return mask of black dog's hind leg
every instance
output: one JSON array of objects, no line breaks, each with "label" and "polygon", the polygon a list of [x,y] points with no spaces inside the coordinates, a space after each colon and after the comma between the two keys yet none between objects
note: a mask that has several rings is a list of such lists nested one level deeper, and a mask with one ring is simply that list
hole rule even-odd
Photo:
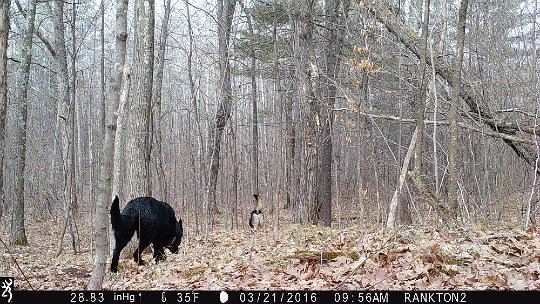
[{"label": "black dog's hind leg", "polygon": [[144,238],[141,238],[139,241],[139,246],[135,251],[133,254],[134,260],[138,265],[144,265],[144,263],[141,257],[141,255],[146,247],[150,245],[150,241]]}]

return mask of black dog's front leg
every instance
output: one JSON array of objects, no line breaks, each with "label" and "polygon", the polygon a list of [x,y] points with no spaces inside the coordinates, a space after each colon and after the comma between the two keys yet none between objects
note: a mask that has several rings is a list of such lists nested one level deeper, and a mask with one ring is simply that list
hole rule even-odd
[{"label": "black dog's front leg", "polygon": [[154,258],[156,262],[157,263],[161,261],[164,261],[166,258],[163,247],[159,247],[154,244]]}]

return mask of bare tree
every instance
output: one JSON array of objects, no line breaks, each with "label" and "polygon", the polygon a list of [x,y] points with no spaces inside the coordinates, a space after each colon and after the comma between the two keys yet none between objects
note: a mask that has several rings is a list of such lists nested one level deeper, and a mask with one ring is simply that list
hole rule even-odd
[{"label": "bare tree", "polygon": [[105,118],[106,114],[105,93],[105,0],[101,0],[100,7],[101,18],[100,43],[101,47],[100,68],[100,99],[101,103],[100,120],[100,125],[98,129],[101,131],[101,135],[104,136],[105,132]]},{"label": "bare tree", "polygon": [[297,101],[296,107],[301,121],[305,120],[304,124],[298,124],[294,127],[304,136],[303,142],[295,146],[296,150],[294,163],[295,183],[299,186],[293,202],[293,220],[302,224],[315,219],[315,204],[317,200],[317,170],[318,130],[318,113],[320,104],[315,100],[314,81],[320,72],[313,61],[314,57],[313,37],[314,25],[313,17],[314,1],[308,0],[302,0],[290,11],[294,14],[289,17],[294,20],[294,58]]},{"label": "bare tree", "polygon": [[[419,71],[420,79],[420,86],[418,94],[419,99],[417,105],[417,118],[415,131],[416,137],[414,145],[414,155],[415,163],[414,168],[410,174],[411,178],[416,185],[418,189],[427,189],[421,175],[423,158],[424,136],[425,113],[427,106],[427,86],[430,79],[426,76],[427,62],[428,37],[430,12],[430,0],[423,0],[422,34],[420,39],[421,43]],[[411,207],[404,204],[401,204],[405,221],[411,221],[410,211]],[[401,193],[401,189],[397,197],[395,192],[393,198],[399,199]],[[389,219],[390,217],[390,213],[397,211],[390,208],[389,213]],[[405,182],[403,181],[400,174],[400,183]],[[399,189],[404,185],[400,184],[397,189]],[[403,223],[407,225],[411,223]]]},{"label": "bare tree", "polygon": [[[194,41],[194,37],[191,19],[191,14],[189,9],[190,5],[187,0],[184,0],[186,9],[187,28],[189,37],[189,44],[187,58],[187,73],[189,84],[191,106],[193,113],[193,117],[195,124],[195,135],[197,139],[197,152],[199,168],[204,168],[204,164],[205,142],[203,136],[203,132],[201,124],[201,116],[199,112],[199,100],[197,96],[197,88],[194,77],[193,69]],[[192,164],[193,176],[194,185],[203,185],[207,186],[206,180],[203,172],[196,172],[196,166],[195,153],[191,152],[190,156]],[[194,208],[199,208],[200,204],[200,198],[201,196],[198,187],[195,187],[195,191],[193,200]],[[199,212],[195,212],[195,233],[199,234]],[[208,194],[207,190],[202,190],[203,196]],[[208,200],[203,198],[202,201],[208,204]]]},{"label": "bare tree", "polygon": [[456,56],[454,62],[454,82],[452,100],[449,114],[450,118],[450,138],[449,161],[449,175],[448,194],[450,206],[450,211],[454,219],[458,216],[458,211],[459,207],[458,202],[458,151],[459,147],[457,122],[458,118],[458,108],[460,104],[461,74],[463,55],[464,41],[466,21],[468,4],[468,0],[461,0],[457,30],[457,47]]},{"label": "bare tree", "polygon": [[[278,88],[278,98],[282,100],[283,105],[285,124],[284,123],[285,144],[285,187],[286,197],[285,208],[291,208],[293,205],[293,201],[296,201],[296,191],[298,190],[294,185],[294,170],[296,138],[295,128],[293,124],[293,111],[295,98],[283,98],[283,89],[281,83],[281,75],[282,71],[279,70],[280,62],[277,53],[278,46],[276,20],[274,20],[274,31],[273,35],[275,55],[276,71],[276,80]],[[295,33],[295,37],[294,44],[297,41]],[[291,25],[295,26],[294,20]],[[278,13],[276,8],[274,14]],[[290,14],[289,19],[292,17]]]},{"label": "bare tree", "polygon": [[[531,42],[532,51],[531,60],[531,75],[530,77],[533,89],[533,92],[538,92],[540,88],[539,77],[537,69],[538,64],[537,61],[538,55],[536,49],[536,32],[538,5],[538,1],[535,0],[532,17]],[[530,219],[534,225],[535,223],[535,218],[534,214],[531,214],[531,209],[539,200],[534,198],[538,190],[537,182],[538,178],[538,174],[534,174],[533,183],[528,201],[526,204],[523,221],[524,230],[528,228]],[[538,126],[538,112],[540,108],[540,100],[537,94],[533,94],[536,106],[535,123]],[[538,167],[540,160],[540,145],[538,141],[538,135],[536,138],[535,144],[537,156],[535,167]]]},{"label": "bare tree", "polygon": [[[259,139],[257,101],[258,97],[257,90],[257,71],[255,51],[255,44],[250,44],[250,69],[249,73],[251,86],[252,117],[253,124],[252,127],[252,143],[253,147],[252,166],[252,193],[255,195],[259,195]],[[251,37],[254,37],[254,32],[251,13],[244,7],[243,1],[239,1],[240,4],[246,15],[248,28],[249,33]]]},{"label": "bare tree", "polygon": [[28,91],[32,57],[32,45],[35,25],[36,5],[36,0],[30,0],[28,4],[27,21],[21,53],[22,62],[21,67],[21,74],[22,82],[19,86],[18,94],[19,98],[18,111],[18,117],[16,135],[16,145],[17,153],[15,174],[16,176],[16,196],[13,204],[10,243],[20,245],[27,245],[28,241],[25,231],[24,222],[25,184],[26,146],[27,132],[26,128],[27,120],[27,110],[29,95]]},{"label": "bare tree", "polygon": [[[164,16],[162,21],[160,38],[158,47],[157,64],[152,96],[152,109],[151,123],[152,132],[150,132],[150,137],[155,139],[155,146],[157,150],[154,154],[155,167],[157,171],[156,173],[159,183],[161,198],[166,201],[167,189],[167,185],[165,179],[164,165],[162,151],[162,138],[161,121],[164,114],[162,110],[162,103],[161,99],[162,95],[162,89],[167,41],[169,34],[169,23],[171,12],[171,0],[164,0]],[[150,144],[153,144],[152,139]]]},{"label": "bare tree", "polygon": [[4,164],[5,142],[5,125],[8,96],[7,83],[7,57],[8,39],[10,19],[9,16],[10,0],[0,2],[0,82],[0,219],[3,214],[4,208]]},{"label": "bare tree", "polygon": [[389,207],[388,215],[386,225],[387,228],[394,228],[396,224],[396,213],[399,201],[399,197],[402,193],[405,182],[406,176],[414,150],[417,139],[417,134],[419,130],[415,129],[408,148],[405,158],[404,158],[399,177],[398,184],[394,193],[391,201]]},{"label": "bare tree", "polygon": [[150,164],[150,119],[152,96],[154,64],[154,34],[155,12],[155,0],[136,0],[134,47],[133,84],[137,89],[134,93],[131,116],[131,122],[134,131],[131,144],[133,174],[132,175],[131,189],[130,193],[132,197],[145,196],[151,195],[149,166]]},{"label": "bare tree", "polygon": [[[127,40],[128,36],[127,27],[127,16],[129,0],[117,0],[116,17],[116,33],[115,56],[115,63],[113,75],[111,78],[111,85],[109,95],[110,102],[116,100],[118,103],[116,107],[117,122],[117,127],[115,136],[114,153],[114,157],[112,173],[112,193],[119,196],[122,200],[123,196],[123,190],[121,181],[123,169],[122,164],[122,158],[125,152],[126,134],[125,123],[127,118],[126,111],[129,107],[128,102],[128,98],[120,101],[120,92],[123,82],[124,67],[126,64]],[[131,76],[131,69],[129,73]]]},{"label": "bare tree", "polygon": [[206,223],[207,227],[206,232],[208,232],[208,228],[210,212],[210,207],[217,211],[216,200],[216,191],[217,181],[220,165],[220,155],[221,143],[224,129],[230,117],[232,104],[231,72],[229,46],[232,23],[236,2],[236,0],[217,0],[218,27],[219,73],[220,101],[217,108],[213,123],[209,130],[207,158],[209,172],[208,173],[207,203],[205,212],[206,214]]},{"label": "bare tree", "polygon": [[317,197],[317,217],[322,220],[323,225],[330,227],[332,219],[332,170],[333,148],[332,133],[334,117],[334,106],[336,98],[337,84],[341,63],[343,45],[344,41],[346,21],[350,4],[349,0],[334,0],[332,1],[325,1],[326,25],[327,32],[326,35],[325,56],[325,77],[322,78],[322,105],[319,109],[318,116],[320,120],[320,136],[318,176],[318,191],[320,191]]},{"label": "bare tree", "polygon": [[[58,93],[57,104],[57,124],[55,137],[61,142],[61,149],[60,153],[62,165],[63,176],[66,181],[67,187],[64,187],[64,208],[66,209],[70,205],[71,197],[71,190],[70,192],[71,183],[68,179],[69,161],[72,158],[68,158],[69,148],[69,124],[70,92],[69,79],[65,33],[64,10],[64,1],[58,0],[53,1],[53,17],[55,45],[54,48],[54,55],[56,63],[57,95]],[[61,249],[61,245],[59,245],[59,252]]]},{"label": "bare tree", "polygon": [[[94,290],[101,289],[105,273],[105,269],[109,252],[109,219],[108,214],[109,204],[112,200],[112,172],[115,153],[118,148],[115,144],[116,134],[116,123],[120,99],[120,90],[123,74],[129,80],[129,72],[124,73],[124,69],[126,57],[127,29],[127,22],[128,0],[117,0],[116,15],[116,26],[115,63],[114,72],[111,78],[111,86],[108,98],[108,108],[106,112],[106,122],[105,135],[99,175],[99,187],[96,211],[96,251],[92,275],[87,289]],[[123,91],[123,96],[127,99],[127,93],[129,89],[129,85],[125,83]]]},{"label": "bare tree", "polygon": [[[66,229],[72,216],[72,210],[75,203],[75,197],[74,177],[75,163],[74,159],[75,151],[75,127],[74,123],[75,117],[75,99],[73,94],[75,89],[75,82],[70,89],[66,44],[64,18],[64,0],[55,0],[54,15],[55,43],[57,71],[58,97],[57,109],[59,122],[59,127],[57,135],[61,137],[62,147],[62,151],[63,169],[65,181],[64,192],[64,218],[59,236],[58,245],[56,254],[59,256],[63,248],[63,240]],[[73,80],[76,75],[71,75]],[[76,21],[72,20],[73,24]],[[72,54],[73,58],[76,55]]]},{"label": "bare tree", "polygon": [[427,86],[429,79],[426,75],[426,70],[427,62],[426,58],[427,54],[427,44],[429,24],[430,0],[424,0],[424,4],[423,9],[424,11],[422,23],[421,49],[419,70],[420,78],[419,101],[417,111],[417,118],[416,127],[418,131],[415,146],[415,165],[414,170],[416,175],[420,176],[422,165],[422,155],[424,132],[424,125],[427,97]]}]

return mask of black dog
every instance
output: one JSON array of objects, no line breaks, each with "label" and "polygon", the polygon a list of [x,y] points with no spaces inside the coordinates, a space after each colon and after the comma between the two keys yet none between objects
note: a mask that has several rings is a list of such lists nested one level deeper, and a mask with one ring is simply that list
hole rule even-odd
[{"label": "black dog", "polygon": [[140,265],[144,265],[140,255],[148,245],[153,244],[155,262],[165,260],[164,247],[169,249],[173,253],[177,253],[183,234],[182,222],[180,218],[177,222],[174,210],[169,204],[162,202],[150,197],[142,197],[131,200],[125,207],[121,215],[119,207],[119,199],[116,195],[110,210],[111,218],[111,222],[114,233],[116,243],[111,264],[111,272],[117,272],[118,268],[118,263],[121,250],[126,246],[131,239],[136,230],[139,241],[139,247],[133,254],[134,260]]}]

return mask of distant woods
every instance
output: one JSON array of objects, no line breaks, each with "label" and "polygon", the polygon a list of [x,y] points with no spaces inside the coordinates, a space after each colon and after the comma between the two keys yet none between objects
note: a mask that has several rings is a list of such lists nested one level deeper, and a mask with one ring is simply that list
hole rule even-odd
[{"label": "distant woods", "polygon": [[529,226],[538,212],[538,91],[538,1],[481,1],[403,0],[385,1],[313,0],[291,1],[279,0],[155,1],[151,0],[61,1],[11,0],[0,4],[0,118],[1,218],[10,223],[11,244],[25,244],[32,235],[26,235],[24,219],[54,217],[60,230],[58,253],[63,249],[63,236],[69,234],[72,250],[77,251],[78,219],[83,218],[100,236],[108,234],[108,208],[115,193],[123,203],[137,196],[151,195],[172,205],[182,215],[187,233],[206,233],[219,223],[229,228],[243,228],[251,210],[253,193],[262,197],[266,226],[277,227],[280,221],[340,227],[351,225],[383,226],[447,224],[500,223]]}]

